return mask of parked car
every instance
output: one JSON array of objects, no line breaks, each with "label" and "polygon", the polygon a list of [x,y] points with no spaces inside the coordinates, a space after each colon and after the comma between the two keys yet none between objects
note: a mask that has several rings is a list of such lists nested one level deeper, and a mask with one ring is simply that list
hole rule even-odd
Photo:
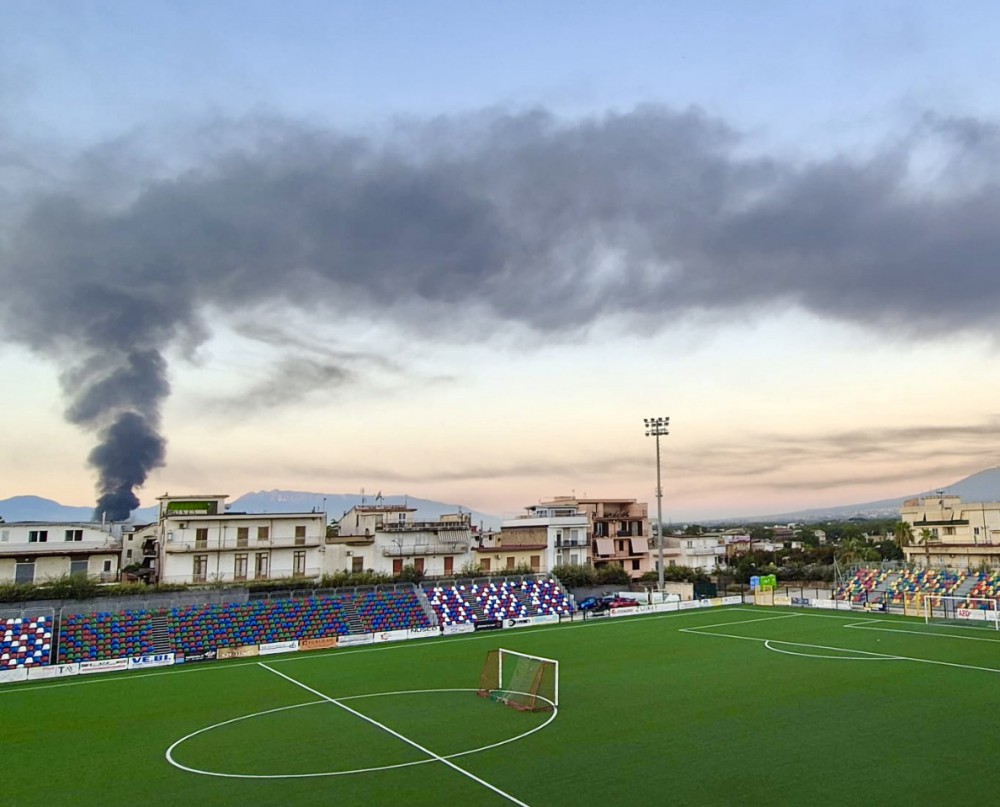
[{"label": "parked car", "polygon": [[615,596],[604,598],[606,603],[605,607],[611,609],[636,606],[639,604],[637,600],[628,598]]},{"label": "parked car", "polygon": [[602,603],[603,598],[590,596],[586,598],[577,604],[577,609],[583,611],[594,610],[598,610]]}]

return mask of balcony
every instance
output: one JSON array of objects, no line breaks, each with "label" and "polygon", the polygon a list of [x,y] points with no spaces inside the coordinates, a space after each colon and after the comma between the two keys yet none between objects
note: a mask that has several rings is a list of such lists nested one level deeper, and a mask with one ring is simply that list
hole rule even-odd
[{"label": "balcony", "polygon": [[385,557],[406,557],[432,555],[446,555],[463,554],[469,551],[469,544],[465,542],[454,542],[448,543],[407,544],[384,546],[381,553]]},{"label": "balcony", "polygon": [[585,538],[556,538],[554,546],[557,548],[570,548],[587,547],[590,543],[589,539]]},{"label": "balcony", "polygon": [[235,537],[222,539],[198,540],[184,540],[176,539],[170,540],[169,533],[165,546],[167,553],[178,553],[240,551],[246,552],[300,548],[311,548],[318,547],[324,543],[324,536],[317,535],[302,537],[286,537],[278,538],[272,537],[268,540],[246,542]]},{"label": "balcony", "polygon": [[389,522],[377,524],[377,530],[389,533],[421,531],[433,532],[448,531],[465,531],[471,529],[471,523],[467,521],[413,521],[395,523]]}]

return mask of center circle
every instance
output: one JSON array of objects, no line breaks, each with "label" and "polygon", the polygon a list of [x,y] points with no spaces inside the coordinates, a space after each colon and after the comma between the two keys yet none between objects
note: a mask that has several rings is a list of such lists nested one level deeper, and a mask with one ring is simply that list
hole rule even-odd
[{"label": "center circle", "polygon": [[[348,769],[295,773],[246,773],[195,767],[180,762],[175,756],[175,752],[191,740],[227,726],[271,715],[276,715],[294,710],[321,707],[337,707],[337,704],[376,698],[412,695],[423,695],[439,693],[477,693],[477,689],[421,689],[373,693],[318,700],[260,711],[225,720],[194,731],[171,744],[165,753],[166,760],[176,768],[194,774],[226,778],[249,779],[293,779],[340,776],[391,770],[458,758],[486,751],[521,740],[547,727],[556,717],[559,708],[551,701],[535,694],[535,697],[549,704],[553,708],[545,721],[511,737],[477,747],[447,754],[429,755],[425,758],[398,763]],[[363,722],[362,718],[355,718]]]}]

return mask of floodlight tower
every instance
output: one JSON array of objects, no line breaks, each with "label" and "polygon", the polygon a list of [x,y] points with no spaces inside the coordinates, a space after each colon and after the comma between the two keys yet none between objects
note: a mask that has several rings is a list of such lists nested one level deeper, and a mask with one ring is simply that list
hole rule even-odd
[{"label": "floodlight tower", "polygon": [[657,527],[659,552],[658,571],[659,590],[662,596],[664,588],[664,570],[662,500],[661,467],[660,436],[668,436],[669,417],[644,418],[645,430],[645,435],[655,437],[656,445],[656,457],[657,479],[656,495],[657,501]]}]

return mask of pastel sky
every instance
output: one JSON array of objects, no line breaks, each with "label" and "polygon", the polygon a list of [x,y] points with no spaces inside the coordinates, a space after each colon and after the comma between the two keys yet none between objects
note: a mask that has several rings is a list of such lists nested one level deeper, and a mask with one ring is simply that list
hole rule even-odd
[{"label": "pastel sky", "polygon": [[997,6],[987,2],[373,2],[7,2],[0,4],[0,498],[32,493],[79,505],[134,483],[144,505],[163,493],[240,493],[273,488],[326,492],[380,491],[443,500],[502,516],[554,495],[627,496],[654,503],[656,446],[643,433],[643,417],[671,417],[663,448],[664,514],[675,522],[869,501],[940,487],[997,463],[1000,307],[1000,111]]}]

